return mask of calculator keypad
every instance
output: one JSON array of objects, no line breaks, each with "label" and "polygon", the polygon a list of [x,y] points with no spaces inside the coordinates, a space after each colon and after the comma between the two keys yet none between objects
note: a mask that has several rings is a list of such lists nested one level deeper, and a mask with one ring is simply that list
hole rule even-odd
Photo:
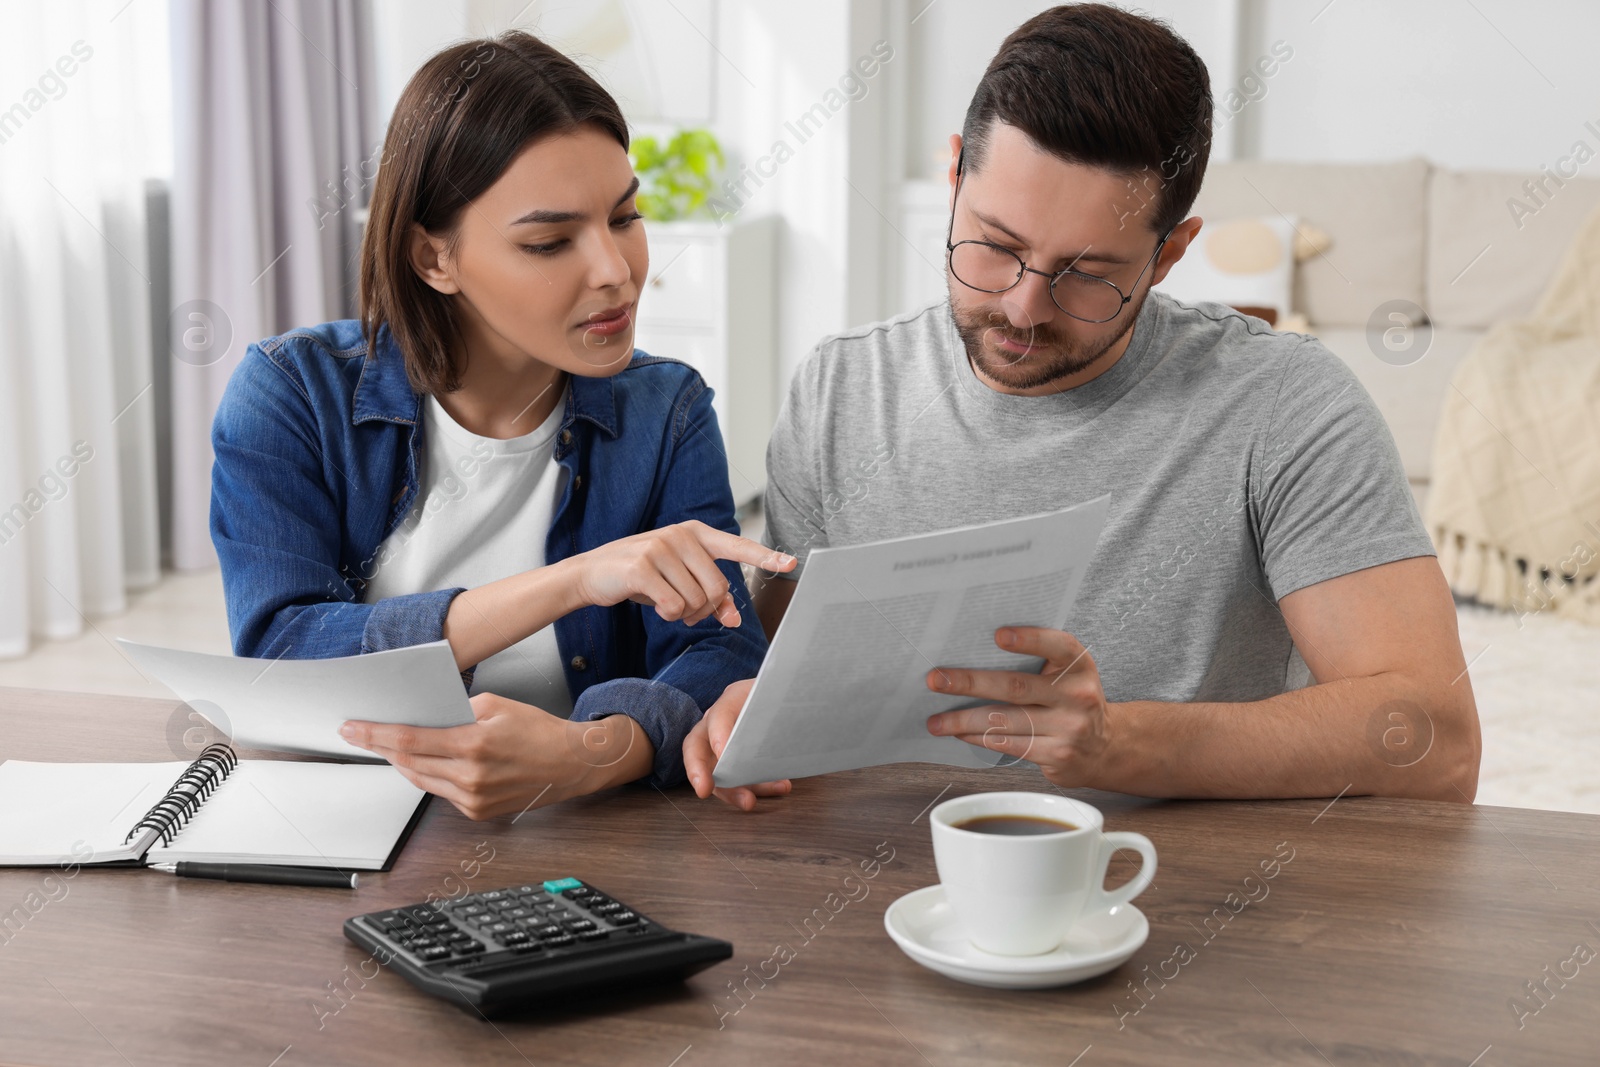
[{"label": "calculator keypad", "polygon": [[733,945],[717,938],[671,930],[635,913],[623,903],[572,877],[478,892],[447,901],[424,903],[353,916],[342,924],[346,938],[420,990],[457,1003],[482,1018],[530,1008],[547,1009],[568,999],[638,984],[678,981],[733,956]]},{"label": "calculator keypad", "polygon": [[613,940],[643,938],[658,929],[624,905],[576,879],[559,879],[538,885],[528,884],[471,894],[450,901],[405,907],[364,916],[367,923],[382,932],[387,940],[428,965],[445,969],[475,965],[485,958],[499,959],[511,955],[537,956],[555,952],[591,951]]}]

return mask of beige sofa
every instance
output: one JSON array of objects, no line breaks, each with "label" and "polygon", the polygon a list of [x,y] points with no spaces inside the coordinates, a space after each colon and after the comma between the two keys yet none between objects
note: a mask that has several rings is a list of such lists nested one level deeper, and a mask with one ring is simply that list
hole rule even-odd
[{"label": "beige sofa", "polygon": [[[1298,217],[1332,236],[1329,248],[1296,269],[1294,308],[1310,317],[1311,331],[1351,366],[1387,419],[1420,505],[1428,485],[1435,428],[1453,371],[1492,322],[1529,313],[1583,219],[1600,205],[1600,179],[1578,177],[1558,180],[1545,174],[1454,171],[1414,159],[1380,164],[1213,163],[1193,213],[1214,221],[1279,212]],[[1433,332],[1422,358],[1402,366],[1379,358],[1368,344],[1368,323],[1379,306],[1399,298],[1423,307]],[[1512,200],[1525,206],[1513,213]]]}]

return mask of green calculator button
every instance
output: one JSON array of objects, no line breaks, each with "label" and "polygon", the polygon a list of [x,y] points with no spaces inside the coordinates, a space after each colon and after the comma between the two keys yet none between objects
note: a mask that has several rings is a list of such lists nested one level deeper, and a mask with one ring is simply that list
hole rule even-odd
[{"label": "green calculator button", "polygon": [[542,883],[546,892],[557,893],[570,889],[582,887],[583,883],[575,878],[570,877],[557,880],[548,880]]}]

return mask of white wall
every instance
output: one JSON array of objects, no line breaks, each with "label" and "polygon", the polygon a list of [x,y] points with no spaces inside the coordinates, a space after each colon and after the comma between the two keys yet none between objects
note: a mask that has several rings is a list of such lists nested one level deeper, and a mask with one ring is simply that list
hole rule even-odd
[{"label": "white wall", "polygon": [[[1592,54],[1600,36],[1600,4],[1592,0],[1404,0],[1338,0],[1317,16],[1327,0],[1260,0],[1263,38],[1290,42],[1296,54],[1271,81],[1259,105],[1259,140],[1252,153],[1260,158],[1305,161],[1370,161],[1420,155],[1448,167],[1530,171],[1567,153],[1588,119],[1600,123],[1600,68]],[[1589,163],[1585,173],[1600,171],[1600,163]]]},{"label": "white wall", "polygon": [[[1049,4],[1040,0],[660,0],[384,0],[375,6],[381,111],[386,115],[402,83],[427,54],[456,38],[503,31],[513,20],[567,48],[598,41],[606,27],[630,19],[642,48],[641,73],[596,68],[640,128],[653,133],[661,104],[639,96],[669,98],[664,120],[700,122],[687,102],[710,95],[709,119],[731,156],[733,178],[745,174],[740,213],[780,216],[777,334],[780,394],[792,369],[822,336],[899,311],[904,273],[914,270],[934,289],[941,285],[938,251],[915,250],[914,202],[940,199],[906,180],[942,180],[948,149],[980,74],[1005,34]],[[1546,0],[1536,6],[1502,0],[1144,0],[1119,3],[1166,20],[1193,45],[1209,68],[1218,103],[1276,41],[1295,51],[1236,117],[1222,125],[1212,159],[1379,160],[1421,155],[1446,166],[1531,170],[1568,152],[1589,118],[1600,123],[1600,68],[1583,51],[1600,37],[1600,1]],[[847,103],[803,143],[786,126],[818,103],[879,39],[894,49],[859,100]],[[779,140],[791,151],[780,165],[772,160]],[[740,171],[763,163],[768,177]]]},{"label": "white wall", "polygon": [[[1206,61],[1218,101],[1276,41],[1284,41],[1295,54],[1264,82],[1265,93],[1224,126],[1211,158],[1257,158],[1302,161],[1372,161],[1420,155],[1447,167],[1532,171],[1566,153],[1589,120],[1600,120],[1600,63],[1594,62],[1593,47],[1600,38],[1600,4],[1593,0],[1333,0],[1152,0],[1118,5],[1165,19]],[[1044,0],[939,1],[912,24],[911,81],[906,177],[938,177],[947,161],[947,137],[956,130],[982,70],[1007,32],[1050,4]]]},{"label": "white wall", "polygon": [[[850,0],[810,0],[808,4],[726,3],[719,4],[719,61],[730,70],[718,82],[717,119],[713,126],[729,149],[731,177],[742,180],[740,215],[777,214],[784,220],[777,247],[779,395],[793,370],[818,339],[850,324],[852,191],[846,181],[851,169],[852,126],[877,107],[897,58],[866,83],[866,96],[843,106],[818,127],[806,125],[803,139],[796,123],[849,73],[862,43],[852,33]],[[858,273],[872,286],[877,268],[864,261]]]},{"label": "white wall", "polygon": [[[911,25],[909,127],[905,173],[908,178],[942,178],[949,163],[948,136],[959,132],[969,101],[987,64],[1006,36],[1028,18],[1055,5],[1047,0],[942,0],[924,8],[929,0],[914,0]],[[1212,72],[1213,82],[1219,81],[1219,71],[1233,71],[1237,49],[1237,0],[1149,0],[1143,3],[1121,2],[1116,5],[1164,20],[1193,47]],[[1226,158],[1225,145],[1214,158]]]},{"label": "white wall", "polygon": [[452,42],[468,35],[467,0],[381,0],[373,5],[372,34],[377,99],[372,110],[378,118],[375,128],[381,131],[387,125],[403,87],[418,67],[430,56]]}]

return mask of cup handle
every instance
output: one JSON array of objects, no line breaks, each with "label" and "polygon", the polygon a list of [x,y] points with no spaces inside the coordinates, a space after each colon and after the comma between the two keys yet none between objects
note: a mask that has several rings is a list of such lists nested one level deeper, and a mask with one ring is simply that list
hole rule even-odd
[{"label": "cup handle", "polygon": [[[1101,853],[1098,878],[1095,884],[1100,898],[1096,909],[1107,909],[1129,902],[1145,890],[1152,881],[1157,869],[1157,858],[1153,844],[1146,836],[1135,832],[1120,831],[1101,834]],[[1136,851],[1143,857],[1143,864],[1137,874],[1127,882],[1113,890],[1106,891],[1103,887],[1110,860],[1114,852],[1124,848]]]}]

